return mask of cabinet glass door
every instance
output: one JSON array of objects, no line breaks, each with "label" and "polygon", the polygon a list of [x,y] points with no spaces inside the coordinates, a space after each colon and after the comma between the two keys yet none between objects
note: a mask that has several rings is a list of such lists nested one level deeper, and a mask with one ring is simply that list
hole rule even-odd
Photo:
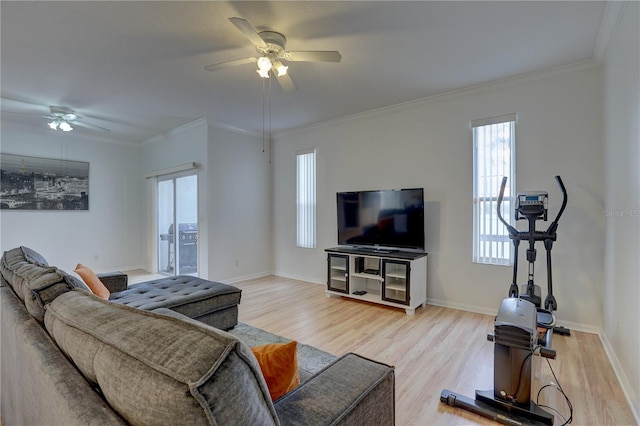
[{"label": "cabinet glass door", "polygon": [[382,296],[383,300],[407,305],[409,304],[410,287],[410,262],[406,261],[385,260],[382,261],[383,288],[383,292]]},{"label": "cabinet glass door", "polygon": [[349,292],[349,263],[347,255],[328,254],[328,273],[327,286],[328,290],[345,293]]}]

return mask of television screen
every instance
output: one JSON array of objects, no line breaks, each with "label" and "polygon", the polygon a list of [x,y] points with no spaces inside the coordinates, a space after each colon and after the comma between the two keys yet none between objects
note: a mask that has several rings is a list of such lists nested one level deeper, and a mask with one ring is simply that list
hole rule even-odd
[{"label": "television screen", "polygon": [[424,211],[423,188],[410,189],[345,192],[337,193],[338,245],[373,246],[424,250]]}]

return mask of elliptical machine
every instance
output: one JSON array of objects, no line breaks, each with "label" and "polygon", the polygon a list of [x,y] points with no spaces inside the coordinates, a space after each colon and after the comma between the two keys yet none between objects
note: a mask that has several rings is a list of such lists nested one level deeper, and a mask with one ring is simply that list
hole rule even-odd
[{"label": "elliptical machine", "polygon": [[[498,218],[505,226],[514,245],[514,261],[512,282],[509,289],[508,297],[519,297],[532,303],[538,308],[538,322],[542,327],[551,325],[553,311],[557,310],[557,303],[553,294],[551,256],[554,241],[556,241],[558,222],[566,207],[567,201],[567,192],[560,176],[555,176],[556,181],[563,195],[562,205],[556,217],[545,231],[537,231],[535,224],[537,220],[547,221],[548,209],[548,193],[544,191],[536,191],[520,192],[516,195],[514,212],[516,220],[524,219],[528,220],[528,231],[519,231],[505,220],[501,212],[501,206],[508,177],[503,177],[498,199],[497,212]],[[547,255],[547,294],[544,304],[544,310],[541,309],[541,288],[534,283],[534,267],[537,251],[534,244],[539,241],[543,241]],[[526,286],[522,285],[522,290],[519,294],[517,282],[518,266],[518,249],[521,241],[528,241],[529,245],[526,251],[526,256],[528,263],[528,278]],[[556,327],[556,333],[569,334],[568,330],[561,327]]]},{"label": "elliptical machine", "polygon": [[[445,389],[441,393],[440,401],[454,407],[459,407],[504,424],[553,424],[554,416],[539,407],[531,398],[531,387],[533,379],[532,359],[535,351],[539,349],[542,357],[555,359],[557,353],[552,347],[552,335],[554,331],[555,319],[552,312],[557,309],[557,303],[552,291],[551,260],[551,250],[557,237],[556,230],[567,203],[567,193],[560,176],[555,176],[556,181],[563,195],[563,203],[555,219],[545,231],[537,231],[534,226],[537,220],[547,220],[548,210],[548,193],[543,191],[517,193],[515,201],[515,220],[526,219],[528,223],[528,231],[519,231],[504,220],[501,210],[507,178],[503,178],[497,204],[498,218],[506,227],[515,249],[513,275],[507,298],[503,300],[494,322],[494,333],[487,336],[487,340],[494,342],[494,390],[475,390],[475,400]],[[544,242],[547,255],[547,271],[548,291],[543,310],[541,306],[541,288],[534,283],[534,263],[536,259],[535,244],[538,240]],[[521,241],[529,241],[529,246],[526,253],[529,264],[527,284],[519,291],[517,281],[518,248]],[[564,334],[569,334],[569,330],[555,326],[555,331]]]}]

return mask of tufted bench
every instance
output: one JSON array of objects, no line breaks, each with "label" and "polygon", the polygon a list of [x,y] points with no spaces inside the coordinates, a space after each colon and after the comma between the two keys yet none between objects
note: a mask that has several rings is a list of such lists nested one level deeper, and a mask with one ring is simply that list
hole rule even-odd
[{"label": "tufted bench", "polygon": [[167,308],[199,321],[223,330],[228,330],[234,327],[238,321],[238,306],[241,296],[241,290],[233,286],[190,276],[175,276],[148,281],[133,285],[128,289],[112,293],[109,300],[116,303],[150,311],[159,308]]}]

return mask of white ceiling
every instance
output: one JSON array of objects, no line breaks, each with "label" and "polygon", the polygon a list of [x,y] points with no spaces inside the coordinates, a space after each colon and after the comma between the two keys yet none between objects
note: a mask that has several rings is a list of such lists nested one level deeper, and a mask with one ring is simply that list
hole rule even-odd
[{"label": "white ceiling", "polygon": [[272,81],[271,116],[273,133],[522,74],[597,58],[607,20],[607,3],[595,1],[502,2],[354,1],[194,2],[1,2],[1,70],[2,120],[47,125],[40,115],[48,113],[48,105],[64,105],[89,118],[86,122],[111,129],[110,138],[136,143],[202,117],[230,127],[258,133],[262,132],[262,83],[254,63],[209,73],[205,65],[255,55],[255,48],[227,19],[234,16],[245,18],[258,30],[275,30],[287,36],[287,50],[339,50],[343,58],[341,63],[290,62],[289,73],[299,90],[287,93]]}]

